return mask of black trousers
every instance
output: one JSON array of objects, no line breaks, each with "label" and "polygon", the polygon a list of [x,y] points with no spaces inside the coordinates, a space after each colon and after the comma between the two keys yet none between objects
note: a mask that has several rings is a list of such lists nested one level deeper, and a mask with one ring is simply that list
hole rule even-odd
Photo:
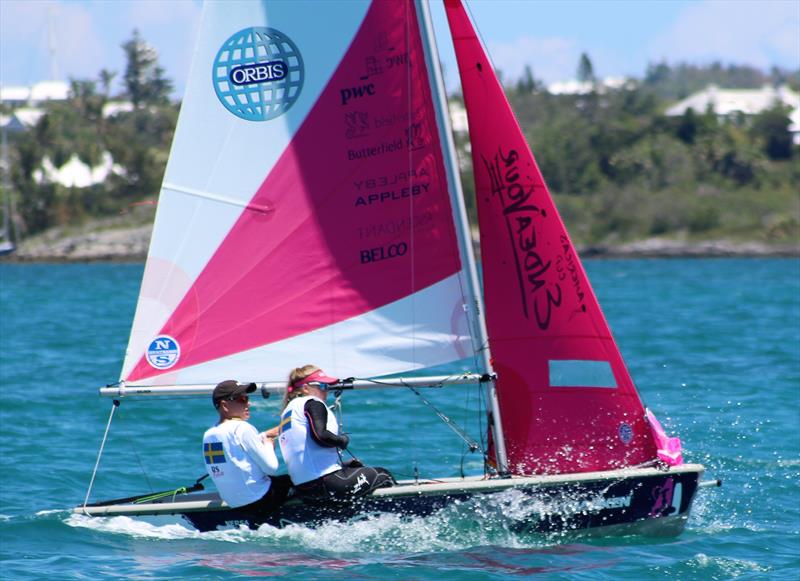
[{"label": "black trousers", "polygon": [[239,508],[249,511],[257,515],[262,515],[272,513],[282,505],[286,500],[292,485],[289,475],[270,476],[271,482],[270,488],[261,499]]},{"label": "black trousers", "polygon": [[305,500],[339,500],[344,501],[363,496],[378,488],[390,487],[397,483],[389,471],[383,468],[358,465],[348,465],[339,470],[312,481],[295,486],[296,493]]}]

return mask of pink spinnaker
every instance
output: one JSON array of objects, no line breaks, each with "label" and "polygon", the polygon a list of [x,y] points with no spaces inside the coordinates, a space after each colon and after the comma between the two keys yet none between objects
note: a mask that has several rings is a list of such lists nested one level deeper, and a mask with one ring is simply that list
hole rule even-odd
[{"label": "pink spinnaker", "polygon": [[[620,468],[650,461],[656,457],[656,450],[638,394],[534,158],[484,50],[460,0],[444,0],[454,44],[468,116],[478,206],[487,326],[494,367],[498,375],[497,387],[510,471],[516,474],[543,473],[571,473]],[[603,382],[580,380],[584,374],[609,369]],[[556,379],[561,370],[573,378]]]},{"label": "pink spinnaker", "polygon": [[[460,271],[461,265],[431,91],[413,1],[373,2],[343,59],[287,149],[273,168],[265,168],[265,179],[233,227],[159,333],[174,337],[182,347],[180,359],[170,372],[322,328],[378,308],[426,288]],[[142,357],[125,380],[135,381],[161,374]]]}]

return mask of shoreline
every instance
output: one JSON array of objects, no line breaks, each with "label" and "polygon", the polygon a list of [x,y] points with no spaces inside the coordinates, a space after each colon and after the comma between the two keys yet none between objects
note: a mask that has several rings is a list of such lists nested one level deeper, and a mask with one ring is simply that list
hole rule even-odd
[{"label": "shoreline", "polygon": [[[87,231],[66,235],[61,229],[55,229],[32,239],[24,241],[16,251],[0,258],[0,263],[13,264],[44,263],[94,263],[98,262],[125,263],[145,262],[152,229],[151,223],[127,228]],[[735,242],[724,240],[689,241],[660,238],[652,238],[616,245],[597,244],[577,246],[578,254],[584,259],[626,258],[735,258],[800,257],[800,244],[766,244],[762,242]]]}]

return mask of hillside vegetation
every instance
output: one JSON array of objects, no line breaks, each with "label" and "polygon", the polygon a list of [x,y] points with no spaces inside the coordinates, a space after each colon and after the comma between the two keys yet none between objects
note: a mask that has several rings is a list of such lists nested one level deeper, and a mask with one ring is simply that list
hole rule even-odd
[{"label": "hillside vegetation", "polygon": [[[719,120],[709,111],[688,111],[682,118],[667,118],[663,111],[677,99],[712,82],[721,86],[756,87],[764,83],[788,83],[797,89],[799,75],[773,71],[767,74],[748,67],[652,65],[642,79],[617,90],[596,90],[584,95],[554,95],[545,91],[528,70],[523,78],[507,88],[507,94],[576,243],[611,244],[652,237],[793,243],[800,239],[800,153],[788,130],[788,111],[777,106],[756,116]],[[74,80],[68,101],[50,104],[34,129],[10,136],[11,180],[17,229],[27,237],[50,228],[81,224],[89,220],[123,214],[144,201],[156,202],[180,106],[167,100],[171,88],[151,48],[137,34],[122,46],[128,58],[122,94],[111,96],[108,90],[116,73],[102,70],[97,80]],[[96,165],[107,150],[124,171],[90,188],[69,188],[35,179],[45,157],[58,167],[74,154],[87,164]],[[470,212],[474,207],[465,135],[458,139]],[[112,99],[132,102],[133,110],[104,118],[101,110]],[[588,56],[578,69],[582,80],[594,81]]]}]

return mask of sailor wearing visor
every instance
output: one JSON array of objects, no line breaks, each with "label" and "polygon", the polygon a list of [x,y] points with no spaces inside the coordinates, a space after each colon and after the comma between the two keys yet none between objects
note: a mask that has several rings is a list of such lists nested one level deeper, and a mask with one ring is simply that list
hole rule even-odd
[{"label": "sailor wearing visor", "polygon": [[317,366],[307,365],[296,369],[290,373],[279,430],[279,441],[282,454],[297,495],[310,499],[344,500],[365,495],[375,489],[394,485],[394,478],[386,469],[364,466],[355,460],[343,466],[338,449],[348,448],[349,436],[339,433],[339,426],[335,416],[329,412],[325,402],[329,387],[338,383],[338,379],[328,376]]}]

